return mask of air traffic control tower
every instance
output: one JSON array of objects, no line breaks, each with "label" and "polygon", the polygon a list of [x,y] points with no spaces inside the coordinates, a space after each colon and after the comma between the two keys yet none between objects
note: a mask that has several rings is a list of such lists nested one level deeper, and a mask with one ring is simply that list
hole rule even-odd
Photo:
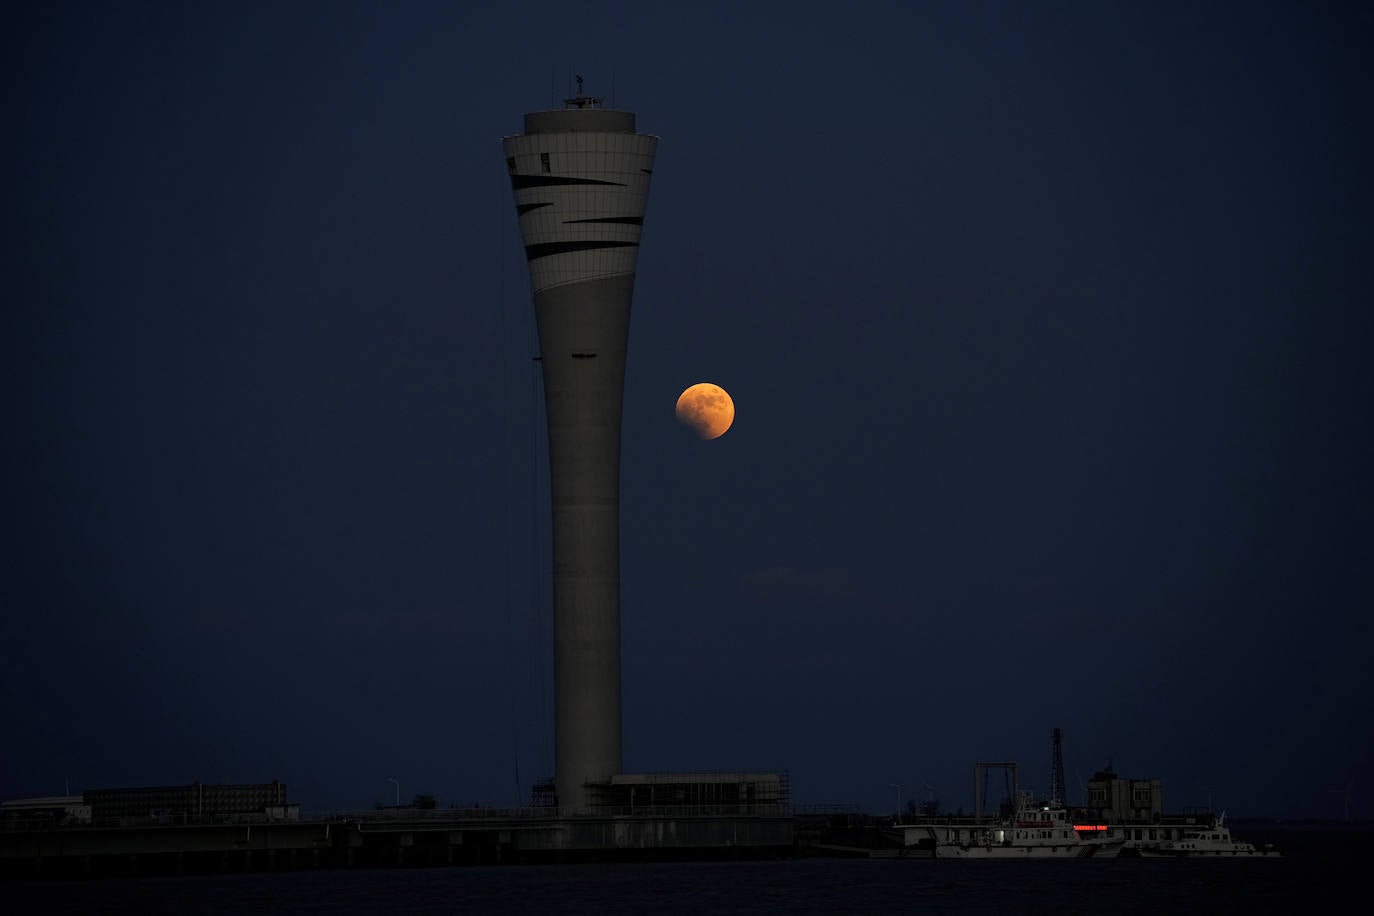
[{"label": "air traffic control tower", "polygon": [[560,109],[525,114],[523,134],[503,138],[503,144],[529,269],[541,353],[549,441],[552,518],[555,696],[555,781],[559,807],[575,811],[587,809],[591,784],[606,784],[621,771],[621,704],[619,527],[619,470],[622,405],[629,321],[637,256],[657,142],[654,136],[637,133],[634,113],[601,108],[601,100],[582,95],[580,91]]}]

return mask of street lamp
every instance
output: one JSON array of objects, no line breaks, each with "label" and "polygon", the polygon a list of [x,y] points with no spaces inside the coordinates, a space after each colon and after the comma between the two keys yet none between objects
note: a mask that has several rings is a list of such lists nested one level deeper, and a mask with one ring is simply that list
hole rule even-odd
[{"label": "street lamp", "polygon": [[393,778],[388,778],[388,781],[394,785],[395,789],[395,806],[399,808],[400,800],[400,786],[399,781]]}]

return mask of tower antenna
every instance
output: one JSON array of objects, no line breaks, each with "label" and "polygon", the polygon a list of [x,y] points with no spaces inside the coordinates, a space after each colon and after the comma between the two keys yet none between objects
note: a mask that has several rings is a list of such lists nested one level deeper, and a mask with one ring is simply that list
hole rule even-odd
[{"label": "tower antenna", "polygon": [[1067,799],[1062,750],[1062,730],[1056,727],[1052,732],[1051,806],[1056,807],[1067,805]]}]

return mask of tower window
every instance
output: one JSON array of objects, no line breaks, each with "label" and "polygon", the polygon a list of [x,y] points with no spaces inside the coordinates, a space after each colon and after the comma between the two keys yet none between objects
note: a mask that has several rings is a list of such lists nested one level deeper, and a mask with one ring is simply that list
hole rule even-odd
[{"label": "tower window", "polygon": [[551,172],[549,157],[549,153],[541,153],[540,156],[542,170],[545,174]]}]

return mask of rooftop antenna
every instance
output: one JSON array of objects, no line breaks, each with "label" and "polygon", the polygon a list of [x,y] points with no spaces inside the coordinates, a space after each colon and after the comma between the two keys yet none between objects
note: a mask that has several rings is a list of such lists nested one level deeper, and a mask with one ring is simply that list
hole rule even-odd
[{"label": "rooftop antenna", "polygon": [[601,98],[584,95],[583,85],[584,81],[582,74],[575,76],[577,87],[576,95],[571,95],[563,100],[566,109],[574,109],[601,108],[603,102]]}]

